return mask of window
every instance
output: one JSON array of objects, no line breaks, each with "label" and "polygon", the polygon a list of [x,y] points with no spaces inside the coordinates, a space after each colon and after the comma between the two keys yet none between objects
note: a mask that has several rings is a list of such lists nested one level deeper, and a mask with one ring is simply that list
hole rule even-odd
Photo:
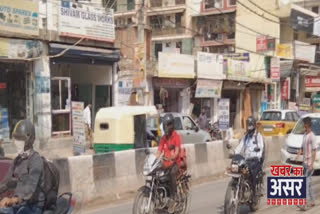
[{"label": "window", "polygon": [[235,32],[230,32],[232,33],[228,33],[227,36],[228,39],[235,39]]},{"label": "window", "polygon": [[150,19],[150,24],[153,29],[158,29],[162,28],[163,20],[162,22],[162,17],[158,16],[151,16]]},{"label": "window", "polygon": [[264,112],[261,118],[262,121],[280,121],[281,119],[281,112]]},{"label": "window", "polygon": [[313,10],[311,11],[317,14],[319,14],[319,6],[315,6],[314,7],[313,6],[311,10]]},{"label": "window", "polygon": [[196,126],[194,123],[189,117],[185,116],[184,118],[183,116],[183,121],[184,125],[187,130],[193,130],[197,127]]},{"label": "window", "polygon": [[135,9],[135,0],[127,0],[127,10],[130,11]]},{"label": "window", "polygon": [[235,6],[236,5],[236,1],[238,0],[230,0],[228,2],[230,7],[231,6]]},{"label": "window", "polygon": [[223,7],[223,0],[205,0],[205,9],[221,8]]},{"label": "window", "polygon": [[220,33],[218,34],[217,35],[217,40],[219,41],[223,41],[223,35],[224,34]]},{"label": "window", "polygon": [[176,27],[181,27],[182,25],[182,13],[179,13],[175,15]]},{"label": "window", "polygon": [[293,121],[293,116],[291,112],[287,112],[289,113],[286,113],[285,117],[285,121]]},{"label": "window", "polygon": [[[315,135],[318,136],[320,135],[320,118],[311,118],[312,126],[312,130]],[[305,130],[304,126],[303,119],[300,119],[298,123],[292,133],[294,134],[301,135],[305,134]]]},{"label": "window", "polygon": [[294,121],[298,121],[299,120],[299,116],[297,112],[294,112],[292,113]]},{"label": "window", "polygon": [[155,46],[155,56],[158,60],[159,54],[159,52],[162,52],[163,46],[162,48],[162,43],[156,43]]}]

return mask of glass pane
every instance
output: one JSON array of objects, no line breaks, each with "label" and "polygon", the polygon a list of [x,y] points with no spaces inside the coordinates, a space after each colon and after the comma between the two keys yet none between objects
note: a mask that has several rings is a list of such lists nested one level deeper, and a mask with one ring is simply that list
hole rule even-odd
[{"label": "glass pane", "polygon": [[53,132],[69,131],[70,129],[70,114],[68,113],[64,114],[53,114],[52,117],[52,128]]},{"label": "glass pane", "polygon": [[70,109],[69,94],[69,81],[67,80],[61,80],[61,91],[62,101],[61,99],[62,103],[61,108],[66,110]]},{"label": "glass pane", "polygon": [[52,101],[52,109],[55,110],[60,110],[60,98],[59,85],[59,81],[57,80],[53,80],[51,84],[51,89],[52,99],[51,103]]},{"label": "glass pane", "polygon": [[264,112],[261,118],[261,120],[268,121],[277,121],[281,120],[281,112]]}]

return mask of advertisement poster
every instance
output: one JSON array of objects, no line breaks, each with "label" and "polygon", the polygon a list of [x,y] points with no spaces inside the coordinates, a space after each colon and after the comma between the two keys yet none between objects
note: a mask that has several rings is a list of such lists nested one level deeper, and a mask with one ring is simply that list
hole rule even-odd
[{"label": "advertisement poster", "polygon": [[272,81],[280,81],[280,59],[275,57],[274,56],[271,60],[271,77]]},{"label": "advertisement poster", "polygon": [[284,100],[289,100],[290,96],[290,78],[287,78],[283,83],[281,89],[281,99]]},{"label": "advertisement poster", "polygon": [[222,81],[214,80],[202,80],[198,79],[197,84],[197,86],[195,96],[197,98],[219,98],[221,97],[222,85]]},{"label": "advertisement poster", "polygon": [[265,36],[261,36],[257,38],[256,41],[256,51],[259,52],[264,52],[268,50],[268,44],[267,37]]},{"label": "advertisement poster", "polygon": [[0,58],[11,59],[28,59],[38,57],[42,54],[42,50],[43,50],[42,44],[40,41],[32,40],[24,40],[14,39],[0,38]]},{"label": "advertisement poster", "polygon": [[293,57],[293,49],[291,44],[277,44],[276,49],[276,56],[281,58],[285,58],[292,59]]},{"label": "advertisement poster", "polygon": [[83,119],[84,103],[82,102],[72,102],[72,120],[73,140],[73,149],[75,154],[81,154],[85,153],[86,143],[85,129],[85,125]]},{"label": "advertisement poster", "polygon": [[292,9],[291,12],[291,18],[290,16],[291,24],[292,28],[296,30],[303,31],[308,33],[313,34],[314,21],[314,17],[310,15],[304,13],[295,9]]},{"label": "advertisement poster", "polygon": [[59,13],[59,32],[61,36],[74,37],[79,38],[83,38],[100,41],[114,42],[115,38],[115,30],[113,10],[111,9],[107,10],[103,8],[98,8],[91,6],[77,3],[69,1],[62,0],[60,9],[58,7]]},{"label": "advertisement poster", "polygon": [[39,0],[0,0],[0,29],[5,32],[17,33],[22,34],[38,36],[39,34],[39,26],[38,21],[39,13],[38,15],[39,7]]},{"label": "advertisement poster", "polygon": [[123,106],[123,105],[127,105],[129,104],[130,96],[132,91],[133,85],[133,80],[120,80],[118,83],[118,105]]},{"label": "advertisement poster", "polygon": [[249,63],[245,61],[232,60],[228,60],[228,79],[234,77],[241,78],[245,78],[250,76],[249,73]]},{"label": "advertisement poster", "polygon": [[218,113],[219,129],[222,130],[228,130],[230,126],[230,100],[228,99],[219,99],[218,105],[218,109],[219,115]]}]

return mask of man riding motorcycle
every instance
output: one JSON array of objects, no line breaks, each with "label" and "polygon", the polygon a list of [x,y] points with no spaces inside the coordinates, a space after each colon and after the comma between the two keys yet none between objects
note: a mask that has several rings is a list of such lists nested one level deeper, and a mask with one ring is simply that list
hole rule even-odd
[{"label": "man riding motorcycle", "polygon": [[43,162],[39,153],[33,150],[33,146],[35,139],[35,126],[28,120],[22,120],[17,123],[13,132],[13,136],[18,150],[18,156],[15,158],[14,163],[7,178],[0,185],[0,194],[6,192],[10,189],[14,189],[14,196],[9,198],[7,196],[0,201],[0,214],[40,214],[42,213],[45,201],[45,195],[43,191],[41,191],[41,187],[44,183]]},{"label": "man riding motorcycle", "polygon": [[[264,144],[262,135],[257,131],[256,125],[256,121],[253,117],[249,117],[246,122],[247,128],[247,132],[237,147],[235,151],[235,154],[239,154],[243,156],[246,160],[248,163],[251,173],[251,180],[253,187],[255,187],[259,181],[258,180],[257,176],[262,169],[263,159]],[[253,193],[255,197],[256,195],[255,188],[254,188],[253,188]]]},{"label": "man riding motorcycle", "polygon": [[158,158],[160,157],[163,152],[164,154],[164,167],[168,170],[170,170],[171,182],[171,188],[172,200],[170,203],[169,210],[168,208],[169,213],[173,213],[175,209],[175,207],[177,203],[175,202],[177,193],[177,178],[179,171],[180,160],[179,157],[181,149],[181,142],[179,134],[175,131],[174,124],[174,118],[172,114],[166,114],[163,119],[163,124],[165,135],[161,138],[160,143],[158,148],[157,157]]}]

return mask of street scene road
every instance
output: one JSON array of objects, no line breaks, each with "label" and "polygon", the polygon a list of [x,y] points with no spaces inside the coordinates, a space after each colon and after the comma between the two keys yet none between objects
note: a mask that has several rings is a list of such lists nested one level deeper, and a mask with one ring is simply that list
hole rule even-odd
[{"label": "street scene road", "polygon": [[[192,192],[191,205],[189,214],[223,214],[223,208],[225,192],[230,178],[225,178],[220,180],[212,182],[206,183],[193,187]],[[294,206],[268,206],[266,196],[264,196],[261,202],[261,207],[257,213],[266,214],[279,214],[284,212],[297,213],[307,213],[314,214],[319,213],[320,204],[318,202],[317,206],[312,209],[305,212],[300,212],[298,208]],[[126,214],[132,213],[133,200],[130,200],[117,205],[111,205],[94,210],[86,211],[83,213],[88,214]],[[313,176],[313,181],[315,192],[315,197],[319,200],[320,192],[320,176]],[[246,214],[250,213],[249,207],[243,206],[241,210],[240,214]]]}]

